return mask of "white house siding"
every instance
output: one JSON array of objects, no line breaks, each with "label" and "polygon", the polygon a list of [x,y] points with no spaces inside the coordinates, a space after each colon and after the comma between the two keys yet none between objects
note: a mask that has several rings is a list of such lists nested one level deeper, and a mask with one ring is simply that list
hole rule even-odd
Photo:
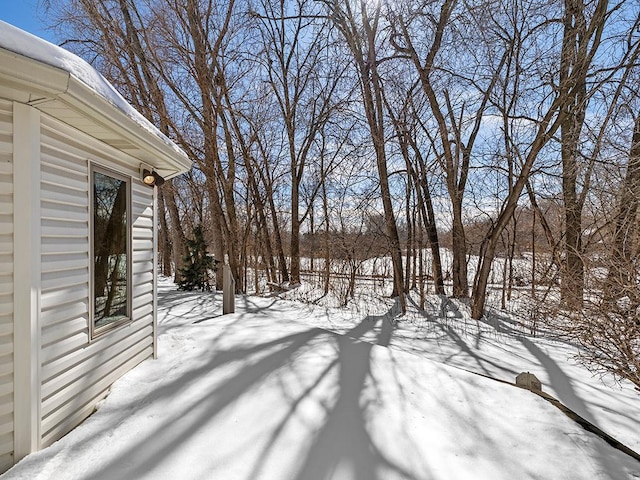
[{"label": "white house siding", "polygon": [[[50,117],[43,115],[41,161],[42,267],[41,317],[42,339],[42,392],[42,447],[47,446],[75,427],[94,410],[96,403],[106,395],[111,383],[143,360],[153,355],[153,191],[136,180],[139,174],[135,160],[116,150]],[[133,270],[132,296],[133,319],[131,323],[91,340],[89,334],[90,257],[89,177],[90,161],[132,176]]]},{"label": "white house siding", "polygon": [[0,473],[13,465],[13,452],[14,448],[13,437],[13,297],[13,194],[12,103],[0,99]]}]

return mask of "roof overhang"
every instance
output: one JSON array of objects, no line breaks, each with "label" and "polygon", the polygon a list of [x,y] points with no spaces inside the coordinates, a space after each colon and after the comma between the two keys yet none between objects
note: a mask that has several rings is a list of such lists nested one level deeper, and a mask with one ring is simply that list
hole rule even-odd
[{"label": "roof overhang", "polygon": [[0,48],[0,98],[28,104],[47,114],[84,132],[119,150],[127,153],[138,162],[149,165],[165,178],[170,178],[190,169],[191,162],[185,153],[144,118],[133,118],[73,75],[65,70],[8,50]]}]

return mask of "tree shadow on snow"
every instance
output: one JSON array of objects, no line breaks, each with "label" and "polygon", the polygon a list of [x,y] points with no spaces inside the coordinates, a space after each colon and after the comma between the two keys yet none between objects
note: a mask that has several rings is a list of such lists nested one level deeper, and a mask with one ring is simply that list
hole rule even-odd
[{"label": "tree shadow on snow", "polygon": [[[598,424],[586,400],[582,398],[569,377],[558,363],[519,329],[517,322],[508,317],[494,313],[489,318],[485,317],[478,322],[492,328],[499,334],[505,334],[522,344],[530,355],[536,360],[547,375],[550,384],[560,401],[592,423]],[[428,322],[431,334],[443,334],[459,348],[459,354],[475,363],[479,369],[479,373],[492,377],[495,371],[501,371],[507,376],[507,380],[512,381],[519,372],[483,356],[479,352],[482,330],[478,324],[474,349],[465,338],[466,327],[455,323],[449,324],[448,319],[452,317],[459,319],[451,305],[456,306],[445,297],[441,299],[441,303],[438,312],[424,312]],[[595,439],[590,453],[591,461],[600,465],[607,474],[607,479],[614,480],[628,477],[620,463],[620,454],[599,439]],[[570,346],[575,346],[572,342],[546,334],[553,341]],[[444,359],[443,363],[451,365],[453,354]],[[493,341],[492,348],[500,348],[500,341]],[[586,446],[578,445],[583,451]],[[514,355],[515,351],[509,350],[510,354]],[[523,357],[523,362],[531,362]],[[629,465],[635,465],[631,459]]]},{"label": "tree shadow on snow", "polygon": [[[496,330],[507,333],[520,342],[537,361],[547,375],[550,385],[560,401],[571,409],[590,422],[606,431],[603,425],[599,425],[588,404],[577,392],[570,377],[565,373],[559,363],[525,335],[513,329],[513,321],[507,317],[496,315],[494,321]],[[611,480],[626,478],[627,474],[621,466],[618,452],[598,439],[592,444],[595,445],[592,459],[599,464]],[[554,338],[553,340],[574,347],[573,343]]]},{"label": "tree shadow on snow", "polygon": [[[295,399],[291,399],[288,414],[280,421],[251,472],[246,478],[250,480],[258,477],[273,450],[279,436],[294,417],[297,407],[334,369],[338,369],[337,392],[335,401],[326,410],[326,418],[314,434],[310,445],[295,477],[296,480],[323,480],[331,478],[347,478],[351,480],[383,480],[379,470],[394,471],[409,480],[414,478],[411,474],[389,460],[384,455],[375,445],[367,428],[366,415],[372,401],[365,402],[362,395],[363,390],[375,382],[371,370],[371,352],[375,345],[388,346],[395,327],[393,319],[400,313],[397,305],[384,315],[366,317],[356,326],[343,335],[327,331],[336,347],[335,357],[314,380],[311,386]],[[375,343],[364,342],[359,339],[372,331],[376,333]]]},{"label": "tree shadow on snow", "polygon": [[[211,420],[234,406],[239,399],[261,385],[274,373],[291,369],[296,357],[314,342],[333,341],[336,347],[335,357],[329,359],[327,366],[300,396],[289,401],[288,412],[271,434],[272,438],[259,457],[249,478],[256,478],[271,453],[271,449],[289,421],[293,419],[302,400],[310,395],[331,370],[338,369],[336,401],[328,403],[326,419],[310,439],[310,445],[299,465],[299,472],[293,476],[299,480],[325,479],[338,472],[344,472],[353,480],[382,480],[380,469],[393,471],[410,480],[412,476],[386,459],[374,444],[366,425],[367,403],[363,403],[361,394],[371,380],[371,351],[375,346],[357,339],[372,331],[376,332],[376,343],[385,346],[389,344],[394,328],[393,318],[399,313],[395,305],[386,315],[367,317],[344,336],[318,328],[314,328],[225,350],[213,348],[199,359],[199,363],[175,379],[167,378],[160,386],[114,408],[104,407],[110,425],[119,425],[134,415],[144,415],[149,404],[168,404],[191,385],[199,385],[190,397],[160,420],[154,420],[151,427],[126,449],[98,466],[88,468],[85,480],[105,480],[148,477],[168,464],[176,450],[195,438],[208,426]],[[185,295],[168,292],[162,297],[163,307],[180,315],[195,316],[216,304],[210,300],[191,299],[195,304],[185,306]],[[101,431],[83,438],[87,442],[110,436],[113,432]],[[237,365],[238,369],[233,375],[215,374]],[[188,322],[182,325],[188,328],[205,328],[206,324],[193,325]],[[253,307],[256,313],[265,308],[257,305]],[[207,459],[201,459],[206,466]]]},{"label": "tree shadow on snow", "polygon": [[295,479],[300,480],[322,480],[330,478],[347,478],[355,480],[368,480],[383,479],[380,475],[381,469],[393,471],[408,479],[413,478],[411,474],[387,459],[374,443],[367,428],[366,415],[369,404],[363,401],[362,392],[373,379],[371,369],[371,352],[374,347],[373,343],[364,342],[357,340],[371,330],[378,329],[377,336],[375,344],[387,347],[390,342],[394,327],[393,319],[398,308],[394,306],[387,314],[367,317],[358,325],[344,335],[336,335],[338,349],[337,360],[339,371],[338,385],[339,389],[337,400],[328,413],[326,421],[316,434],[312,445]]},{"label": "tree shadow on snow", "polygon": [[[540,363],[547,373],[550,383],[561,402],[595,425],[598,425],[588,405],[578,394],[575,390],[572,381],[564,372],[558,363],[530,340],[525,337],[521,337],[520,341],[527,349]],[[620,465],[620,455],[612,448],[599,439],[595,439],[598,441],[593,442],[595,452],[594,453],[593,460],[599,463],[611,480],[626,478],[627,474]]]},{"label": "tree shadow on snow", "polygon": [[[487,357],[481,355],[479,346],[483,339],[482,333],[479,328],[473,328],[467,331],[467,322],[455,303],[445,296],[441,294],[439,305],[431,305],[429,310],[420,310],[418,304],[409,297],[410,301],[426,319],[427,325],[421,327],[422,333],[431,340],[447,345],[451,344],[456,346],[458,350],[450,353],[444,353],[438,360],[446,364],[467,370],[469,367],[468,363],[473,362],[482,374],[491,376],[492,369],[502,371],[509,379],[516,376],[517,372]],[[472,335],[475,345],[473,349],[465,338]],[[456,357],[461,358],[458,363]]]},{"label": "tree shadow on snow", "polygon": [[[238,361],[246,361],[238,374],[196,392],[192,398],[124,453],[116,457],[97,471],[90,472],[84,479],[99,480],[131,478],[141,478],[160,465],[181,445],[199,432],[212,419],[271,373],[285,366],[293,354],[317,336],[327,332],[315,328],[250,347],[213,353],[208,360],[179,378],[149,393],[146,398],[136,399],[135,404],[140,405],[169,400],[185,388],[208,376],[215,375],[215,370]],[[135,410],[127,415],[136,414]]]}]

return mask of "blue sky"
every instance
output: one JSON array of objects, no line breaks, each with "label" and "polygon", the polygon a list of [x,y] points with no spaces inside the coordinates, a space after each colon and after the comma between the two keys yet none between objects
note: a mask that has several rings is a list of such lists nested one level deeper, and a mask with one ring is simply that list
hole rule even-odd
[{"label": "blue sky", "polygon": [[44,20],[44,15],[43,8],[38,6],[38,0],[0,0],[0,20],[4,21],[20,28],[40,37],[56,43],[52,32],[46,32],[46,24]]}]

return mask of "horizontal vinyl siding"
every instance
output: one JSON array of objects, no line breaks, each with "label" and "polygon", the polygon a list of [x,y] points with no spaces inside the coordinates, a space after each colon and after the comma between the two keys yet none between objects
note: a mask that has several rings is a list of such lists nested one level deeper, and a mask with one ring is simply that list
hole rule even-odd
[{"label": "horizontal vinyl siding", "polygon": [[13,466],[14,436],[14,418],[13,409],[14,405],[13,382],[13,238],[13,136],[12,103],[0,100],[0,473]]},{"label": "horizontal vinyl siding", "polygon": [[132,210],[133,224],[132,241],[133,245],[132,262],[133,281],[132,286],[132,305],[134,318],[147,318],[149,323],[153,324],[153,275],[154,269],[153,261],[154,257],[153,230],[153,189],[141,184],[132,185]]},{"label": "horizontal vinyl siding", "polygon": [[91,340],[89,336],[90,308],[90,205],[89,182],[90,162],[136,177],[138,172],[125,166],[132,161],[123,154],[43,114],[42,122],[41,193],[42,229],[42,291],[41,296],[42,360],[42,445],[47,446],[75,427],[94,411],[96,403],[107,394],[112,383],[129,370],[153,354],[153,228],[152,190],[132,180],[132,220],[133,232],[132,271],[132,322]]}]

